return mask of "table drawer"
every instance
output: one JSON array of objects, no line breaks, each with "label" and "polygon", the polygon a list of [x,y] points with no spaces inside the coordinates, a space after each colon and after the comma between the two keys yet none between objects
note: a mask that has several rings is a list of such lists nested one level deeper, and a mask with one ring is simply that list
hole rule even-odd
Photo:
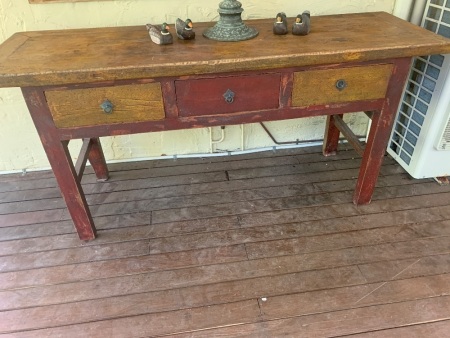
[{"label": "table drawer", "polygon": [[[97,125],[158,120],[164,119],[165,115],[161,87],[160,83],[148,83],[150,84],[126,85],[108,87],[62,90],[49,90],[45,92],[48,104],[56,126],[62,128]],[[101,106],[105,101],[109,101],[112,105],[112,110],[106,113]]]},{"label": "table drawer", "polygon": [[392,64],[385,64],[383,65],[378,65],[333,69],[304,71],[294,73],[294,81],[292,97],[292,105],[298,107],[316,105],[337,103],[384,98],[392,71]]},{"label": "table drawer", "polygon": [[224,77],[213,78],[209,79],[181,80],[175,82],[178,107],[180,116],[193,116],[223,114],[247,111],[252,111],[279,108],[280,84],[281,74],[264,74],[262,75],[255,75]]}]

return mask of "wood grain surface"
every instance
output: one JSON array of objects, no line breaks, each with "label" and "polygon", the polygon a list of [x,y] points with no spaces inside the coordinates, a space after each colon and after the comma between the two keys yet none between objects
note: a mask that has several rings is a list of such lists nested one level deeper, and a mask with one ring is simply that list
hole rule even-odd
[{"label": "wood grain surface", "polygon": [[[217,42],[202,37],[202,32],[215,23],[196,23],[195,28],[198,38],[188,43],[176,41],[173,45],[160,46],[151,42],[145,26],[84,29],[16,33],[0,46],[0,87],[29,86],[110,81],[122,79],[152,78],[174,76],[294,67],[386,59],[450,52],[450,40],[383,12],[319,16],[314,18],[314,28],[308,36],[301,37],[291,35],[277,36],[272,33],[273,19],[255,20],[246,22],[259,30],[259,35],[251,40],[234,43]],[[33,55],[33,62],[29,62],[29,55]]]},{"label": "wood grain surface", "polygon": [[51,172],[0,176],[0,337],[140,337],[144,336],[199,337],[342,337],[353,335],[359,338],[398,337],[445,337],[450,327],[450,264],[449,243],[450,229],[449,188],[428,180],[413,180],[390,158],[385,161],[372,204],[357,207],[349,203],[360,159],[357,153],[344,146],[335,157],[323,158],[320,147],[316,147],[224,157],[149,161],[110,164],[110,180],[98,185],[94,169],[86,167],[83,185],[97,225],[98,239],[85,243],[78,241]]},{"label": "wood grain surface", "polygon": [[[135,122],[160,120],[165,118],[161,87],[160,83],[151,83],[147,84],[127,85],[109,87],[92,88],[61,90],[49,90],[45,92],[46,99],[54,120],[56,127],[61,128],[113,124],[128,122]],[[105,100],[109,100],[112,104],[113,108],[111,113],[105,113],[100,106]]]},{"label": "wood grain surface", "polygon": [[[378,65],[359,67],[332,69],[310,70],[294,73],[294,80],[292,98],[292,105],[298,107],[325,104],[356,101],[384,98],[392,71],[392,65]],[[338,81],[342,81],[344,88],[338,90],[337,85]]]}]

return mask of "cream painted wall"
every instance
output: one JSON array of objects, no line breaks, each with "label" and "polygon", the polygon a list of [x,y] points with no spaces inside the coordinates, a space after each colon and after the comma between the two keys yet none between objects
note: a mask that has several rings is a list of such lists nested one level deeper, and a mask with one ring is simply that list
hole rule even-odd
[{"label": "cream painted wall", "polygon": [[[0,0],[0,43],[17,31],[132,25],[142,25],[149,23],[174,22],[177,17],[185,18],[190,17],[194,22],[205,21],[214,21],[218,19],[217,9],[219,0],[197,0],[193,1],[175,0],[119,0],[70,3],[36,4],[29,4],[27,0]],[[18,88],[0,89],[0,172],[35,169],[48,167],[48,162]],[[207,128],[203,129],[102,138],[102,143],[108,160],[132,159],[164,155],[206,153],[211,152],[210,133]],[[313,15],[371,11],[393,12],[395,0],[372,0],[368,1],[352,0],[267,0],[263,2],[259,0],[241,0],[244,10],[243,19],[249,19],[274,17],[277,12],[284,11],[290,16],[294,16],[305,9],[309,9]],[[229,151],[240,150],[243,144],[245,149],[254,149],[274,145],[258,124],[251,125],[225,127],[225,141],[213,147],[215,151]],[[267,123],[268,126],[279,141],[321,139],[323,136],[324,118],[305,119]],[[365,117],[350,115],[351,125],[356,133],[365,134],[367,122]],[[212,132],[214,140],[220,138],[220,128],[213,128]],[[78,154],[73,148],[77,148],[80,143],[72,142],[72,154]],[[242,127],[244,136],[242,141]]]}]

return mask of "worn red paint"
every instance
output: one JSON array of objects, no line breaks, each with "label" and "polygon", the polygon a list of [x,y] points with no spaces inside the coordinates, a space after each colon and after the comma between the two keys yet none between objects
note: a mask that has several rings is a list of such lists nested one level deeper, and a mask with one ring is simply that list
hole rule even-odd
[{"label": "worn red paint", "polygon": [[[226,125],[328,115],[328,120],[325,135],[324,154],[328,156],[337,153],[340,131],[334,124],[333,115],[341,116],[345,113],[363,111],[374,111],[373,121],[368,143],[365,149],[353,200],[356,205],[369,203],[376,183],[392,124],[396,106],[399,100],[402,87],[409,69],[410,58],[383,60],[392,63],[395,71],[391,77],[385,99],[371,100],[303,107],[292,107],[293,73],[306,67],[275,70],[271,72],[244,72],[203,76],[192,76],[181,78],[171,77],[160,79],[165,107],[166,116],[164,120],[156,121],[113,124],[60,129],[56,128],[46,102],[44,92],[48,87],[22,88],[23,93],[64,198],[81,239],[86,240],[95,238],[95,227],[80,184],[81,177],[77,174],[67,149],[68,140],[75,138],[87,138],[79,169],[89,160],[99,180],[107,180],[108,170],[98,136],[103,136]],[[222,95],[227,89],[236,90],[237,94],[236,101],[227,103]],[[338,68],[342,65],[319,66],[319,68]],[[354,64],[361,66],[375,63],[372,61]],[[92,87],[105,85],[101,83],[91,85]],[[206,97],[207,105],[202,99]],[[76,85],[67,88],[80,87]],[[143,79],[135,82],[142,83]]]}]

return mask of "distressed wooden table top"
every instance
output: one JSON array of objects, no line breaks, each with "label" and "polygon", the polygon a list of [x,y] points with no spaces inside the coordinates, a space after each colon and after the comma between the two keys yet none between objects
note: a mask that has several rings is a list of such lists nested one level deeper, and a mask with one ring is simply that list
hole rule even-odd
[{"label": "distressed wooden table top", "polygon": [[0,46],[0,87],[19,87],[104,81],[215,73],[234,71],[260,70],[277,68],[376,60],[442,53],[450,53],[450,40],[413,25],[384,12],[312,17],[312,30],[310,35],[302,37],[293,35],[277,36],[272,33],[273,19],[245,21],[248,25],[259,29],[259,36],[251,40],[239,42],[218,42],[204,38],[201,33],[207,28],[213,26],[214,22],[194,24],[197,35],[196,41],[177,41],[173,26],[174,44],[165,46],[156,45],[152,43],[144,26],[25,32],[14,34]]}]

